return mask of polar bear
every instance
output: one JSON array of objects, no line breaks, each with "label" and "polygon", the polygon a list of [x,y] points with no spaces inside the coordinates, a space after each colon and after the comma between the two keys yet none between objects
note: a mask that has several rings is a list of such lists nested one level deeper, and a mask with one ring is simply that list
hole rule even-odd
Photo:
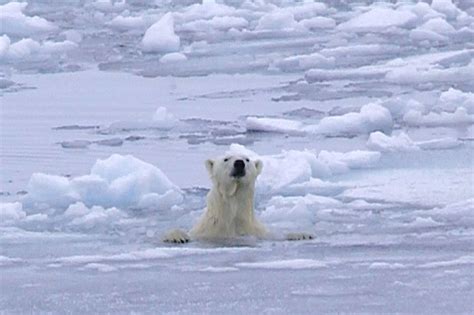
[{"label": "polar bear", "polygon": [[[246,155],[228,155],[212,160],[206,160],[205,165],[213,185],[207,196],[207,208],[197,224],[190,230],[189,234],[179,229],[167,233],[163,239],[164,242],[185,243],[191,239],[204,240],[211,240],[228,239],[243,236],[252,236],[262,239],[270,236],[265,228],[256,218],[254,212],[254,205],[255,183],[258,175],[262,172],[263,164],[261,160],[250,160]],[[312,239],[311,235],[304,233],[292,233],[285,237],[289,240]]]}]

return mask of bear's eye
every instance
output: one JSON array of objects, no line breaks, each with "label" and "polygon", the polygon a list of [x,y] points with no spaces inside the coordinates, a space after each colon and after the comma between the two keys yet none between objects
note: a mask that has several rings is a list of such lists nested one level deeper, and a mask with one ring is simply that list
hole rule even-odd
[{"label": "bear's eye", "polygon": [[226,158],[225,157],[224,162],[226,162],[230,159],[228,158]]},{"label": "bear's eye", "polygon": [[247,161],[245,162],[249,162],[249,159],[248,158],[244,159]]}]

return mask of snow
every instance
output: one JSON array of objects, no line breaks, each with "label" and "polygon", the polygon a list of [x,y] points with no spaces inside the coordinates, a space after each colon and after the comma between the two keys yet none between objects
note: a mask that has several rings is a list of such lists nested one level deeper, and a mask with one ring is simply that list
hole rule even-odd
[{"label": "snow", "polygon": [[17,221],[26,217],[26,213],[23,211],[23,207],[21,203],[19,202],[15,202],[13,203],[0,203],[0,222],[2,223],[6,223],[10,221]]},{"label": "snow", "polygon": [[[92,167],[90,174],[76,177],[69,179],[62,176],[38,173],[33,174],[28,184],[28,193],[22,202],[30,206],[34,212],[36,207],[42,204],[46,204],[52,207],[63,208],[80,201],[89,206],[97,205],[104,207],[110,207],[117,206],[121,208],[132,207],[144,203],[149,207],[153,206],[155,211],[164,211],[181,202],[182,198],[179,188],[172,184],[163,172],[154,166],[129,155],[112,154],[109,158],[103,160],[99,159]],[[116,211],[112,209],[100,209],[92,208],[87,221],[78,220],[79,224],[86,224],[88,220],[105,220],[104,216],[116,215]]]},{"label": "snow", "polygon": [[390,112],[384,107],[375,103],[372,103],[362,106],[359,112],[348,113],[343,115],[326,117],[322,119],[317,125],[305,127],[305,130],[315,133],[333,136],[342,136],[353,135],[363,133],[369,133],[375,131],[379,131],[390,132],[392,128],[393,124],[392,118]]},{"label": "snow", "polygon": [[169,63],[173,63],[185,61],[187,60],[187,56],[181,53],[176,53],[176,52],[174,53],[170,53],[163,55],[160,59],[160,63],[165,63],[163,64]]},{"label": "snow", "polygon": [[308,29],[331,29],[335,27],[336,23],[334,19],[326,17],[320,16],[316,16],[318,17],[314,17],[307,19],[301,20],[299,23],[304,27]]},{"label": "snow", "polygon": [[352,112],[342,115],[325,117],[316,124],[303,125],[301,122],[287,119],[263,117],[265,118],[249,117],[246,120],[246,127],[248,131],[260,131],[293,134],[302,134],[306,133],[313,134],[318,134],[336,137],[339,136],[349,136],[361,134],[367,134],[371,132],[380,130],[386,132],[392,131],[393,121],[390,112],[384,107],[375,103],[370,103],[361,107],[359,112]]},{"label": "snow", "polygon": [[460,127],[471,124],[474,124],[474,115],[470,115],[464,107],[458,107],[454,113],[446,112],[437,113],[435,112],[430,112],[424,116],[420,111],[412,110],[408,111],[403,117],[403,122],[411,126],[425,126],[429,127],[444,126]]},{"label": "snow", "polygon": [[358,32],[363,32],[384,31],[391,27],[408,27],[414,23],[417,19],[416,15],[408,11],[401,11],[380,7],[375,7],[368,11],[357,16],[346,22],[341,23],[336,28],[341,31]]},{"label": "snow", "polygon": [[69,206],[64,213],[64,217],[70,220],[69,225],[75,228],[79,228],[82,230],[88,230],[92,229],[96,227],[100,227],[110,225],[116,223],[122,218],[126,216],[123,212],[118,209],[114,207],[105,209],[99,206],[92,206],[90,209],[81,202],[78,202]]},{"label": "snow", "polygon": [[248,27],[248,21],[244,18],[240,17],[228,16],[214,16],[213,18],[208,20],[204,19],[195,20],[190,22],[188,22],[181,26],[181,30],[195,32],[202,32],[221,31],[225,31],[231,29],[242,29]]},{"label": "snow", "polygon": [[2,26],[2,33],[3,33],[9,36],[28,36],[39,33],[47,33],[55,31],[58,28],[52,23],[43,18],[36,16],[31,17],[24,14],[24,12],[28,4],[27,2],[10,2],[0,6],[0,23]]},{"label": "snow", "polygon": [[108,13],[115,12],[119,12],[123,11],[126,7],[126,0],[119,1],[111,0],[97,0],[91,4],[94,8],[102,12]]},{"label": "snow", "polygon": [[416,142],[417,146],[424,150],[437,150],[450,149],[458,147],[462,145],[463,143],[457,139],[456,139],[452,137],[442,137],[444,138],[432,139],[433,140],[420,141]]},{"label": "snow", "polygon": [[419,148],[407,134],[403,132],[395,136],[390,137],[381,132],[374,132],[371,133],[367,142],[367,147],[371,149],[386,152],[414,151],[418,150]]},{"label": "snow", "polygon": [[403,84],[424,84],[429,83],[452,82],[461,82],[474,79],[473,71],[474,69],[474,62],[471,62],[467,67],[454,67],[445,69],[437,67],[422,67],[418,68],[406,67],[402,67],[388,71],[385,77],[388,82]]},{"label": "snow", "polygon": [[467,108],[466,109],[470,115],[474,114],[474,93],[470,92],[464,92],[460,90],[454,88],[450,88],[446,91],[442,92],[439,98],[439,103],[433,108],[438,109],[445,111],[451,112],[455,111],[459,107]]},{"label": "snow", "polygon": [[318,158],[327,164],[329,167],[337,172],[339,171],[340,167],[352,169],[367,168],[373,167],[378,161],[380,158],[380,153],[378,152],[358,150],[342,153],[343,152],[326,151],[324,150],[319,153]]},{"label": "snow", "polygon": [[[146,120],[142,119],[138,120],[120,121],[113,122],[109,127],[103,130],[103,133],[113,133],[118,131],[131,130],[141,130],[152,129],[163,130],[165,131],[174,128],[177,123],[177,120],[173,114],[168,111],[166,107],[161,106],[156,109],[153,115],[151,120]],[[173,60],[175,57],[172,57]]]},{"label": "snow", "polygon": [[432,9],[433,9],[445,15],[449,18],[453,18],[457,16],[459,12],[458,8],[453,4],[452,0],[433,0],[431,4]]},{"label": "snow", "polygon": [[168,13],[163,16],[155,23],[147,29],[143,37],[142,42],[143,51],[148,52],[160,53],[175,52],[180,49],[180,37],[175,33],[174,26],[174,19],[172,13]]},{"label": "snow", "polygon": [[258,30],[279,30],[288,31],[300,28],[299,25],[295,20],[294,15],[290,12],[282,10],[278,10],[276,11],[267,13],[261,17],[255,29]]},{"label": "snow", "polygon": [[447,22],[442,18],[438,17],[438,18],[431,19],[426,22],[418,28],[416,29],[419,30],[431,32],[432,32],[443,35],[449,35],[455,32],[456,31],[452,25]]},{"label": "snow", "polygon": [[142,29],[148,26],[148,22],[141,16],[125,16],[119,15],[115,17],[111,20],[111,21],[107,23],[110,27],[117,29],[121,31],[126,31],[136,29]]},{"label": "snow", "polygon": [[4,60],[12,62],[18,62],[23,61],[26,59],[47,59],[52,57],[55,55],[59,55],[75,49],[77,48],[77,44],[68,40],[60,42],[45,41],[40,43],[30,38],[25,38],[13,43],[7,35],[3,35],[0,40],[0,60]]},{"label": "snow", "polygon": [[404,131],[394,136],[388,136],[381,132],[375,132],[370,134],[369,138],[367,142],[367,147],[370,149],[382,152],[411,152],[421,150],[439,150],[456,148],[462,145],[462,142],[452,137],[446,137],[414,142]]},{"label": "snow", "polygon": [[291,71],[304,70],[314,68],[327,68],[335,65],[335,57],[326,57],[319,53],[311,53],[313,54],[291,56],[277,62],[274,66],[275,66],[284,71]]}]

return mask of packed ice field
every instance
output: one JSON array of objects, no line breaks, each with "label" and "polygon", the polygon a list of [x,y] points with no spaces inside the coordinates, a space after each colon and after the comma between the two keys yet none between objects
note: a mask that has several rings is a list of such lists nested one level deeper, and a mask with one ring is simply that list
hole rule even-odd
[{"label": "packed ice field", "polygon": [[[217,314],[392,313],[465,314],[474,312],[474,58],[474,2],[470,0],[396,1],[297,1],[205,0],[157,1],[131,0],[0,2],[0,313],[213,313]],[[266,241],[247,237],[215,243],[196,242],[180,245],[164,244],[160,237],[173,227],[189,230],[203,212],[210,182],[203,163],[206,159],[233,152],[263,161],[263,172],[257,179],[255,210],[258,218],[274,236]],[[313,233],[315,240],[296,242],[284,241],[282,236],[289,232]]]}]

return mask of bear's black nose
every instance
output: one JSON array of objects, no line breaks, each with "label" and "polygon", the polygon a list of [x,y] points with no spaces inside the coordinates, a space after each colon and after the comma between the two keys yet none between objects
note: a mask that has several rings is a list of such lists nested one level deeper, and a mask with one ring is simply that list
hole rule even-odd
[{"label": "bear's black nose", "polygon": [[234,163],[234,168],[237,170],[243,170],[245,168],[245,164],[243,160],[236,160]]}]

